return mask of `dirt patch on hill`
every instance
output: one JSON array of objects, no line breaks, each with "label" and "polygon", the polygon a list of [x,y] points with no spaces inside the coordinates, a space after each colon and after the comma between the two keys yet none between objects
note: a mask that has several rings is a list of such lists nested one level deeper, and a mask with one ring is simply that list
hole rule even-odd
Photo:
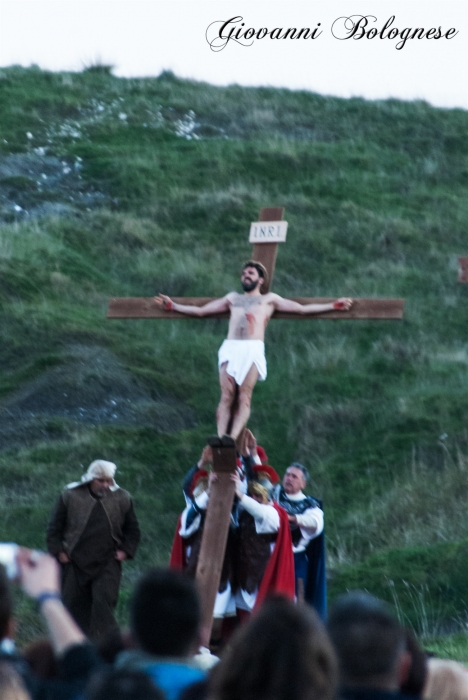
[{"label": "dirt patch on hill", "polygon": [[32,152],[8,155],[0,157],[0,219],[7,222],[32,217],[47,215],[67,215],[79,209],[88,209],[108,203],[109,198],[84,181],[80,174],[82,167],[81,159],[65,156],[61,158],[46,154],[45,149],[39,148]]},{"label": "dirt patch on hill", "polygon": [[113,353],[102,347],[75,345],[65,351],[63,364],[44,373],[24,386],[0,404],[0,449],[32,444],[38,441],[62,438],[77,424],[93,426],[102,425],[134,425],[151,427],[158,433],[170,433],[194,427],[195,422],[191,409],[181,402],[162,393],[148,390],[139,379],[126,369]]}]

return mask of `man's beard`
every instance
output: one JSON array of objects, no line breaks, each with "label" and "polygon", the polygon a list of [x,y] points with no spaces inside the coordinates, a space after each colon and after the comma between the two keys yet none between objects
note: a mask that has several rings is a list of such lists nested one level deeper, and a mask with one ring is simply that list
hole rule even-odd
[{"label": "man's beard", "polygon": [[244,291],[247,292],[253,291],[259,284],[259,280],[255,280],[257,281],[246,282],[242,281],[241,283]]}]

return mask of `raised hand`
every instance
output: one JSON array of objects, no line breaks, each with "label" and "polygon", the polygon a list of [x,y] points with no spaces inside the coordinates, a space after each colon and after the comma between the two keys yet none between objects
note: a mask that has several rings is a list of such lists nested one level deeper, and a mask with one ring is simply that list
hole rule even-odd
[{"label": "raised hand", "polygon": [[18,562],[20,573],[20,581],[24,590],[30,597],[35,598],[42,593],[46,592],[60,594],[60,573],[59,566],[55,558],[47,554],[38,552],[21,547],[18,557]]},{"label": "raised hand", "polygon": [[333,305],[333,309],[335,310],[344,311],[348,311],[352,306],[354,302],[353,299],[349,298],[340,298],[334,302]]},{"label": "raised hand", "polygon": [[241,501],[244,494],[243,495],[241,488],[241,480],[239,475],[237,471],[235,472],[230,474],[230,480],[234,482],[235,483],[236,495]]},{"label": "raised hand", "polygon": [[160,293],[157,297],[154,297],[157,306],[165,311],[172,311],[174,307],[174,304],[172,300],[167,296]]},{"label": "raised hand", "polygon": [[247,429],[246,428],[245,434],[245,438],[247,447],[250,453],[255,452],[256,452],[257,448],[257,441],[251,430]]},{"label": "raised hand", "polygon": [[199,468],[203,468],[204,466],[212,463],[213,461],[213,455],[211,446],[207,445],[203,448],[203,450],[198,465]]}]

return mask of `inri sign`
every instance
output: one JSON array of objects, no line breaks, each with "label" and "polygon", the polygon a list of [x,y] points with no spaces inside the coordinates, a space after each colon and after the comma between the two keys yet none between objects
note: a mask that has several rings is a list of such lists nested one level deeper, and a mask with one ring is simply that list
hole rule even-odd
[{"label": "inri sign", "polygon": [[272,243],[285,242],[288,224],[286,221],[274,221],[270,222],[266,221],[262,222],[252,222],[250,230],[249,241],[251,243]]}]

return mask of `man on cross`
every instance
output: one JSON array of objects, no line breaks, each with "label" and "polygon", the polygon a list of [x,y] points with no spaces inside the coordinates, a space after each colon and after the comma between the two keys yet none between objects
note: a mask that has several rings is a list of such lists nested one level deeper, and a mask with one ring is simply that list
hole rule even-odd
[{"label": "man on cross", "polygon": [[173,302],[169,297],[162,294],[155,298],[157,305],[165,311],[175,311],[189,316],[202,317],[229,311],[230,317],[228,336],[219,350],[219,364],[221,397],[217,412],[217,430],[219,438],[228,434],[234,441],[240,436],[249,418],[252,392],[257,380],[265,380],[267,372],[264,350],[264,340],[265,328],[275,311],[308,314],[317,314],[333,310],[348,311],[354,302],[346,297],[329,303],[314,303],[304,305],[271,292],[263,293],[262,288],[267,286],[268,273],[263,264],[252,259],[243,266],[241,280],[244,293],[231,292],[222,298],[211,301],[202,306],[190,306]]}]

